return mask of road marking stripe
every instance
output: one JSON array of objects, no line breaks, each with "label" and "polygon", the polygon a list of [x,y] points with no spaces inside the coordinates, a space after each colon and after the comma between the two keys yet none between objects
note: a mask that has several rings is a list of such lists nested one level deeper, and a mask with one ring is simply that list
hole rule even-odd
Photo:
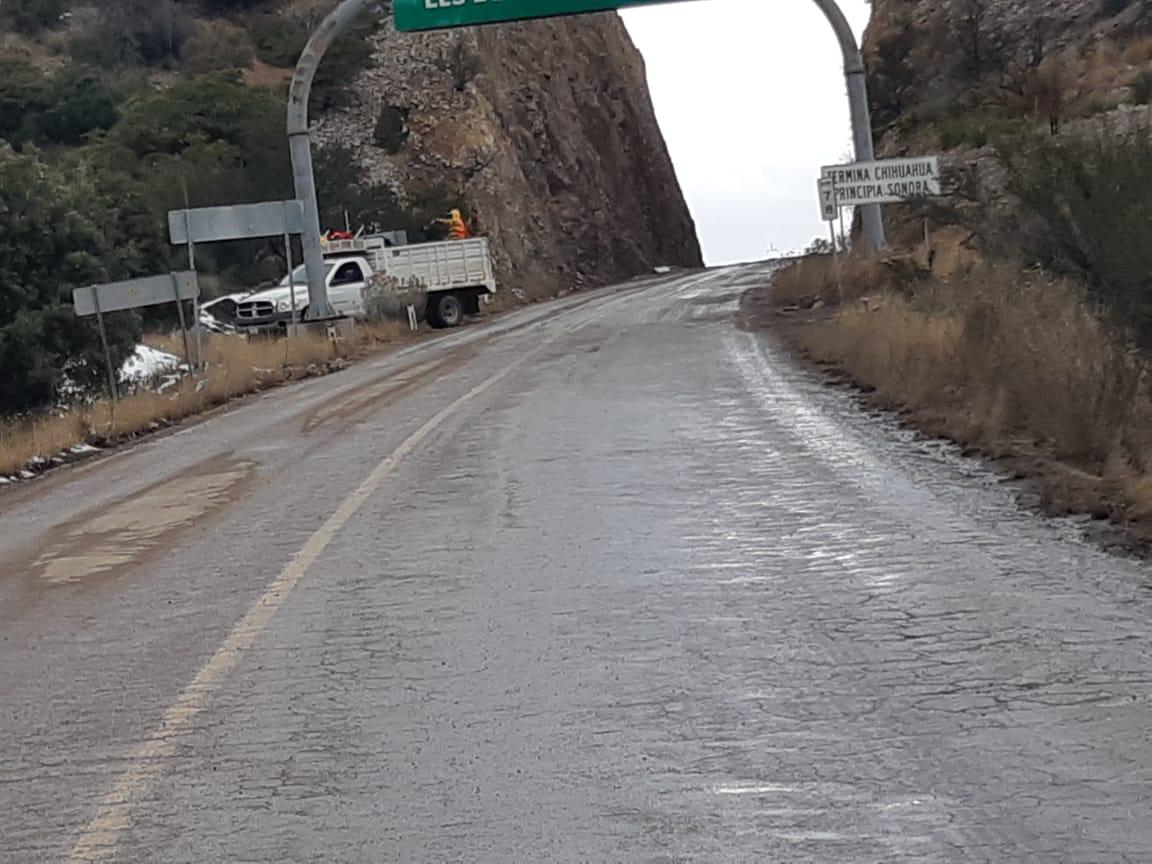
[{"label": "road marking stripe", "polygon": [[121,834],[130,826],[133,806],[146,792],[165,767],[165,760],[175,754],[177,739],[189,726],[284,604],[292,591],[341,530],[407,456],[458,410],[499,383],[537,354],[531,351],[441,410],[410,436],[391,454],[385,458],[309,539],[231,632],[212,657],[165,713],[157,730],[133,749],[127,758],[131,767],[122,774],[112,789],[103,797],[97,814],[76,842],[68,858],[70,862],[106,861],[115,859]]},{"label": "road marking stripe", "polygon": [[[230,633],[217,651],[165,713],[157,730],[128,753],[129,766],[110,791],[102,797],[99,810],[74,845],[67,862],[113,861],[117,855],[121,834],[131,826],[131,811],[166,766],[164,761],[175,754],[175,742],[204,708],[232,670],[285,603],[288,596],[336,536],[397,467],[420,444],[459,409],[487,391],[561,339],[605,318],[611,309],[630,300],[633,291],[606,298],[593,316],[568,331],[561,331],[442,409],[387,456],[311,537]],[[560,313],[581,309],[586,303],[576,303]]]}]

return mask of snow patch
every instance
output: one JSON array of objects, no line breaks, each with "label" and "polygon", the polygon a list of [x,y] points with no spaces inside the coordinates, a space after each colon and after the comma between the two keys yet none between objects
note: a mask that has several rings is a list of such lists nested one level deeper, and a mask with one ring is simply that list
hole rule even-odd
[{"label": "snow patch", "polygon": [[119,377],[125,383],[140,384],[152,381],[162,375],[176,371],[183,367],[183,361],[178,356],[143,345],[138,345],[133,355],[127,359],[121,368]]}]

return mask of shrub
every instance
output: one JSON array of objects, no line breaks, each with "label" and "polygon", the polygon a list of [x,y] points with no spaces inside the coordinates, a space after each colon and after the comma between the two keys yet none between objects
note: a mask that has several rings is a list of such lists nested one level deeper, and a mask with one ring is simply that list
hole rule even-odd
[{"label": "shrub", "polygon": [[[864,296],[885,292],[895,293],[909,291],[914,287],[920,276],[908,260],[893,256],[880,256],[855,251],[835,256],[816,252],[799,259],[779,271],[773,281],[773,298],[777,303],[808,305],[818,301],[831,306],[853,301]],[[821,248],[831,250],[831,241],[824,241]]]},{"label": "shrub", "polygon": [[385,103],[381,109],[374,132],[374,140],[376,144],[390,154],[396,154],[402,150],[408,138],[408,111]]},{"label": "shrub", "polygon": [[252,43],[243,29],[224,21],[201,21],[183,48],[182,67],[190,72],[198,74],[248,68],[254,59],[255,53]]},{"label": "shrub", "polygon": [[905,114],[912,91],[921,82],[921,78],[909,61],[909,56],[920,36],[908,22],[901,28],[881,39],[871,60],[869,84],[873,115],[878,125],[886,125],[894,122]]},{"label": "shrub", "polygon": [[[278,91],[245,85],[237,74],[219,73],[181,82],[168,89],[145,93],[126,103],[121,121],[91,148],[87,156],[99,169],[102,176],[127,178],[140,189],[153,223],[164,226],[164,212],[189,205],[199,207],[283,199],[293,196],[287,141],[284,133],[283,94]],[[274,241],[243,241],[202,247],[196,255],[199,267],[225,276],[229,283],[254,284],[262,275],[261,259],[280,245]]]},{"label": "shrub", "polygon": [[[318,69],[313,85],[311,108],[322,111],[338,107],[346,103],[346,95],[353,80],[370,62],[374,48],[371,38],[379,26],[379,19],[363,14],[352,25],[349,31],[331,46]],[[315,26],[315,22],[298,15],[281,15],[261,14],[249,19],[249,26],[255,45],[257,57],[264,62],[280,68],[294,68]]]},{"label": "shrub", "polygon": [[467,38],[461,35],[454,40],[451,46],[446,49],[442,50],[435,62],[437,67],[451,76],[454,89],[459,92],[463,92],[468,84],[480,71],[480,58],[474,50]]},{"label": "shrub", "polygon": [[1009,158],[1009,183],[1032,217],[1033,227],[1024,237],[1032,255],[1048,268],[1082,275],[1094,295],[1119,319],[1132,327],[1146,344],[1152,344],[1152,247],[1146,240],[1152,224],[1152,137],[1147,130],[1129,136],[1105,136],[1097,139],[1037,140]]},{"label": "shrub", "polygon": [[189,17],[175,0],[103,0],[96,7],[96,25],[77,36],[72,43],[72,54],[77,60],[99,66],[166,65],[180,58],[191,29]]},{"label": "shrub", "polygon": [[368,320],[375,322],[407,320],[407,306],[413,306],[418,314],[422,312],[427,302],[427,286],[418,279],[399,280],[394,277],[377,274],[372,278],[364,288],[364,304]]},{"label": "shrub", "polygon": [[[118,247],[115,227],[110,235],[101,228],[111,217],[100,189],[84,174],[50,167],[33,158],[0,151],[0,301],[0,414],[20,413],[55,403],[66,381],[86,392],[100,388],[104,375],[104,362],[94,321],[75,317],[71,305],[71,289],[88,284],[135,275],[131,252]],[[114,363],[120,363],[132,349],[138,329],[136,317],[118,313],[107,318],[108,332]]]},{"label": "shrub", "polygon": [[251,161],[250,168],[258,169],[261,161],[269,162],[269,154],[287,148],[277,146],[283,138],[283,104],[279,95],[270,90],[246,86],[237,75],[223,73],[182,82],[167,90],[148,92],[126,105],[123,118],[109,136],[109,142],[128,151],[137,159],[158,155],[177,155],[215,145],[213,151],[221,155],[238,152]]},{"label": "shrub", "polygon": [[17,31],[33,35],[58,24],[67,8],[67,0],[8,0],[5,4],[5,14]]},{"label": "shrub", "polygon": [[118,117],[116,96],[95,76],[81,70],[64,70],[50,79],[26,62],[0,61],[0,137],[18,145],[28,142],[45,143],[79,144],[90,131],[112,128]]},{"label": "shrub", "polygon": [[927,410],[949,418],[951,434],[994,451],[1021,430],[1050,444],[1055,456],[1103,464],[1122,440],[1135,434],[1134,411],[1142,377],[1141,365],[1112,340],[1110,332],[1093,313],[1076,281],[1051,279],[1038,272],[1022,273],[1010,266],[983,266],[952,282],[909,298],[890,294],[843,309],[812,337],[809,346],[818,359],[839,364],[890,406]]},{"label": "shrub", "polygon": [[941,147],[946,150],[965,148],[979,149],[990,144],[997,144],[1019,138],[1029,126],[1022,118],[1009,118],[987,113],[962,113],[941,118],[933,123]]},{"label": "shrub", "polygon": [[296,16],[265,13],[251,17],[248,23],[248,28],[254,42],[257,56],[262,62],[281,68],[294,68],[310,36],[311,28],[305,19]]},{"label": "shrub", "polygon": [[1152,103],[1152,70],[1146,68],[1138,74],[1131,85],[1132,98],[1135,103],[1145,105]]},{"label": "shrub", "polygon": [[48,83],[42,74],[28,63],[11,60],[0,61],[0,138],[13,143],[18,143],[32,136],[31,119],[39,115],[49,103],[50,99]]},{"label": "shrub", "polygon": [[311,105],[315,110],[324,111],[343,106],[347,103],[347,95],[356,76],[370,65],[374,50],[372,37],[379,28],[379,20],[373,16],[363,14],[352,25],[347,33],[332,45],[317,71],[312,93]]},{"label": "shrub", "polygon": [[39,138],[52,142],[73,145],[80,144],[91,131],[112,129],[119,117],[118,98],[97,76],[80,70],[63,71],[51,80],[49,94],[49,103],[35,123]]},{"label": "shrub", "polygon": [[353,226],[362,226],[372,230],[391,230],[407,228],[407,211],[397,194],[389,185],[380,183],[365,183],[353,152],[345,147],[328,147],[316,153],[316,178],[322,225],[344,227],[346,213]]}]

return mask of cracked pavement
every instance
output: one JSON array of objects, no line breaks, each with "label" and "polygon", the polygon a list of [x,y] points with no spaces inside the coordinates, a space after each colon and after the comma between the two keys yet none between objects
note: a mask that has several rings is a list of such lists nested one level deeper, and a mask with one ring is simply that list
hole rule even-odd
[{"label": "cracked pavement", "polygon": [[1015,507],[1011,490],[978,463],[861,410],[846,391],[829,389],[767,340],[735,326],[739,293],[769,276],[767,264],[654,279],[526,310],[260,397],[135,447],[0,496],[0,861],[327,862],[1140,862],[1152,860],[1152,654],[1148,568],[1082,543],[1076,524],[1042,519]]}]

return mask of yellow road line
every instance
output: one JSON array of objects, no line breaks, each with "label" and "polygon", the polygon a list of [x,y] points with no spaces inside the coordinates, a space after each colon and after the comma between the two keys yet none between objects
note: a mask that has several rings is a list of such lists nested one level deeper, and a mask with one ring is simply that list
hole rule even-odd
[{"label": "yellow road line", "polygon": [[130,826],[132,808],[146,793],[165,767],[165,761],[174,754],[176,738],[189,730],[189,726],[281,608],[292,591],[340,531],[409,454],[458,410],[499,383],[537,354],[533,351],[514,362],[441,410],[402,443],[392,454],[385,458],[312,536],[255,603],[164,715],[158,729],[133,749],[128,758],[130,767],[102,799],[97,814],[76,842],[67,860],[71,862],[107,861],[116,858],[121,834]]}]

